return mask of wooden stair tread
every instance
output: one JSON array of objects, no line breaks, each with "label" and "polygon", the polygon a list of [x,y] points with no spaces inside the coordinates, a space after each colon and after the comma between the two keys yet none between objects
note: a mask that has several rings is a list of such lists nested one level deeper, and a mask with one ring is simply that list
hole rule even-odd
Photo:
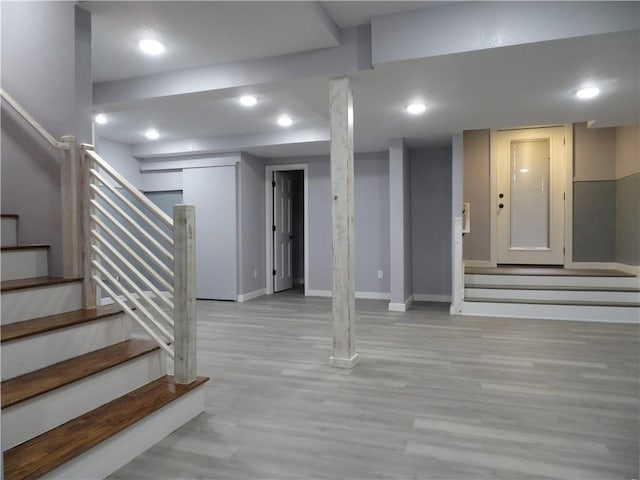
[{"label": "wooden stair tread", "polygon": [[58,363],[2,382],[1,387],[1,403],[3,409],[63,386],[69,384],[153,351],[159,348],[156,343],[150,340],[136,339],[132,339],[76,357]]},{"label": "wooden stair tread", "polygon": [[207,377],[199,377],[189,385],[177,385],[172,376],[165,376],[150,383],[41,435],[8,450],[4,454],[4,480],[21,480],[38,478],[116,434],[208,381]]},{"label": "wooden stair tread", "polygon": [[0,327],[0,342],[5,342],[43,333],[115,315],[122,313],[123,311],[118,305],[111,305],[109,306],[80,310],[37,318],[9,324]]},{"label": "wooden stair tread", "polygon": [[631,307],[636,308],[640,307],[640,303],[634,302],[587,301],[585,300],[548,300],[526,299],[485,298],[469,298],[465,297],[463,301],[468,302],[497,303],[528,304],[556,305],[577,306],[625,307]]},{"label": "wooden stair tread", "polygon": [[0,283],[0,291],[4,292],[9,291],[54,285],[58,284],[78,282],[82,280],[82,278],[68,278],[49,276],[44,276],[40,277],[36,277],[21,279],[9,280],[5,280]]},{"label": "wooden stair tread", "polygon": [[51,245],[47,244],[19,244],[21,245],[2,246],[0,249],[2,251],[12,251],[22,250],[45,249],[49,249]]},{"label": "wooden stair tread", "polygon": [[504,285],[482,284],[465,284],[465,288],[484,289],[526,290],[570,291],[584,291],[607,292],[640,292],[640,288],[628,287],[608,287],[586,286],[568,286],[556,285],[552,286],[542,285]]}]

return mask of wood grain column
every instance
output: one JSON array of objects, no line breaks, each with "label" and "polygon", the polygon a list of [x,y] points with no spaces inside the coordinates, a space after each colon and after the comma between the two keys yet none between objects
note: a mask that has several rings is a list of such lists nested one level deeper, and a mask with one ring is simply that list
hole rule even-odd
[{"label": "wood grain column", "polygon": [[332,292],[333,338],[332,352],[329,363],[331,367],[352,368],[358,363],[358,355],[355,351],[354,329],[355,321],[354,273],[355,269],[354,252],[354,171],[353,148],[353,102],[348,78],[344,77],[330,80],[330,104],[331,126],[330,154],[331,174],[332,224]]}]

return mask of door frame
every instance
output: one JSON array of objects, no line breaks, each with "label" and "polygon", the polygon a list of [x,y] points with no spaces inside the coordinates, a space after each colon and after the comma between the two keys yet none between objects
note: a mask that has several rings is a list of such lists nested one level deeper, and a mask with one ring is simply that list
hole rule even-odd
[{"label": "door frame", "polygon": [[272,229],[273,221],[273,197],[272,190],[273,172],[282,171],[303,170],[304,197],[303,201],[304,205],[304,290],[305,297],[308,295],[309,283],[309,254],[308,241],[309,211],[308,207],[309,203],[308,192],[308,164],[285,164],[283,165],[265,165],[265,231],[266,261],[265,276],[266,294],[273,294],[274,285],[273,284],[273,233]]},{"label": "door frame", "polygon": [[498,150],[497,133],[503,131],[558,127],[564,127],[565,144],[564,155],[564,190],[565,194],[564,211],[564,269],[573,267],[572,255],[573,235],[573,124],[557,124],[555,125],[539,125],[533,126],[490,130],[490,249],[490,267],[497,267],[497,219],[495,213],[497,209],[497,184]]}]

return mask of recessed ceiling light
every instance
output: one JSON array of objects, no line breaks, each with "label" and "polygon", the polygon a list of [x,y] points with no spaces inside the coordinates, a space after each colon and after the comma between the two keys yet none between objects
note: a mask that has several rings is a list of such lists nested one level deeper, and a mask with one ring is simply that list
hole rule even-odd
[{"label": "recessed ceiling light", "polygon": [[523,168],[519,170],[521,173],[526,173],[530,170],[527,168]]},{"label": "recessed ceiling light", "polygon": [[247,95],[240,97],[240,103],[244,106],[255,106],[257,103],[257,98],[254,96]]},{"label": "recessed ceiling light", "polygon": [[160,136],[159,132],[155,129],[154,128],[150,128],[146,130],[145,134],[146,138],[147,138],[151,140],[155,140],[159,138]]},{"label": "recessed ceiling light", "polygon": [[94,118],[95,122],[98,124],[103,124],[107,123],[108,119],[107,119],[106,115],[102,114],[97,114]]},{"label": "recessed ceiling light", "polygon": [[285,127],[292,125],[293,121],[288,115],[281,115],[277,120],[278,125]]},{"label": "recessed ceiling light", "polygon": [[410,104],[406,107],[406,111],[411,114],[417,115],[418,114],[424,113],[426,110],[426,105],[423,103],[419,102],[415,102]]},{"label": "recessed ceiling light", "polygon": [[165,49],[164,45],[160,41],[153,39],[144,39],[139,42],[139,47],[143,53],[150,55],[159,55],[163,53]]},{"label": "recessed ceiling light", "polygon": [[600,92],[599,88],[595,87],[587,87],[581,89],[576,92],[576,97],[580,99],[590,99],[596,97]]}]

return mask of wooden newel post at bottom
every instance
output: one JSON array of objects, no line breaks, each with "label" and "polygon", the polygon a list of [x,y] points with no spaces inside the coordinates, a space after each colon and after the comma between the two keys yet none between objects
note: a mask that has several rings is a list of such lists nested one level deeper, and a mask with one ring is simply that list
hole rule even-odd
[{"label": "wooden newel post at bottom", "polygon": [[174,332],[174,370],[176,383],[186,384],[190,383],[196,379],[196,310],[195,287],[195,206],[181,204],[173,207],[174,233],[174,266],[175,270],[174,279],[174,319],[175,323]]}]

